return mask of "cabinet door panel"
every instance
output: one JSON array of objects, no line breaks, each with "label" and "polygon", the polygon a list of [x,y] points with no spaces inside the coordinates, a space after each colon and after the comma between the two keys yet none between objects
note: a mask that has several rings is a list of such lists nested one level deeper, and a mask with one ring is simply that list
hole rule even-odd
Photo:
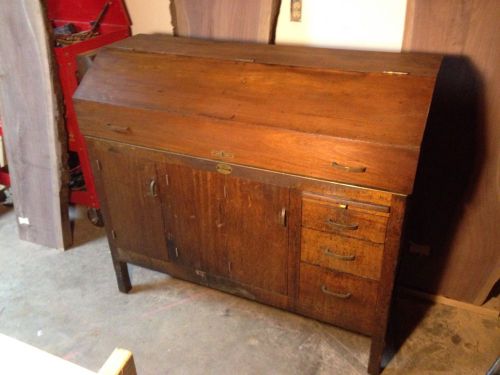
[{"label": "cabinet door panel", "polygon": [[229,265],[230,278],[239,282],[282,294],[287,294],[288,231],[286,224],[286,215],[289,203],[289,190],[285,188],[228,176],[225,183],[226,195],[225,203],[224,237]]},{"label": "cabinet door panel", "polygon": [[179,264],[222,276],[227,273],[223,242],[221,244],[221,218],[223,202],[223,178],[220,174],[207,172],[183,166],[168,164],[164,166],[165,176],[164,212],[171,259]]},{"label": "cabinet door panel", "polygon": [[136,156],[132,148],[116,147],[96,142],[92,144],[92,156],[99,161],[99,167],[96,171],[96,177],[101,179],[105,197],[100,197],[106,206],[111,223],[107,223],[112,229],[115,236],[113,240],[118,247],[150,257],[161,260],[168,260],[168,255],[161,206],[159,198],[159,190],[156,166],[154,162],[142,157]]}]

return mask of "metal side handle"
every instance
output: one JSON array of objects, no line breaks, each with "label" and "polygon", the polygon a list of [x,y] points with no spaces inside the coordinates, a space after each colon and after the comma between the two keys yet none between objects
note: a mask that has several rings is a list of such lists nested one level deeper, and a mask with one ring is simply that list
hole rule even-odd
[{"label": "metal side handle", "polygon": [[326,224],[336,229],[347,230],[356,230],[360,227],[359,226],[358,224],[348,224],[340,223],[336,222],[330,218],[326,220],[325,223]]},{"label": "metal side handle", "polygon": [[321,291],[325,294],[341,299],[347,299],[351,297],[353,295],[349,292],[343,293],[339,293],[328,290],[328,288],[324,285],[321,286]]},{"label": "metal side handle", "polygon": [[354,261],[356,257],[355,255],[344,255],[338,254],[334,252],[329,248],[328,247],[324,247],[323,249],[323,253],[328,256],[332,257],[339,260],[346,261]]}]

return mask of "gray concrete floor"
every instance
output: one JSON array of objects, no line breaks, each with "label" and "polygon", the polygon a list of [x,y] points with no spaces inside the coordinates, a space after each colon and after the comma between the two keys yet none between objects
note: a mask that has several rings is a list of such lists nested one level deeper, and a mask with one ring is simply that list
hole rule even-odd
[{"label": "gray concrete floor", "polygon": [[[312,320],[172,278],[166,275],[135,267],[130,267],[134,288],[129,295],[118,293],[104,231],[90,225],[85,218],[76,219],[75,228],[75,248],[63,252],[21,241],[17,237],[14,212],[0,207],[0,332],[95,371],[102,365],[116,346],[132,350],[139,375],[158,374],[364,374],[368,356],[369,342],[367,338]],[[394,316],[395,352],[383,374],[484,374],[500,352],[499,324],[497,320],[459,309],[442,305],[431,305],[408,299],[397,299]]]}]

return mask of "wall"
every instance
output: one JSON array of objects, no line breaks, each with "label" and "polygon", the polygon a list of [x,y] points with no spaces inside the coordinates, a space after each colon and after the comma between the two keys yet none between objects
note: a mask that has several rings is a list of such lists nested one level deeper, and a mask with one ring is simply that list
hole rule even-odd
[{"label": "wall", "polygon": [[276,35],[276,44],[297,44],[352,49],[400,51],[403,37],[406,7],[406,0],[303,0],[301,22],[290,22],[290,0],[282,0],[281,8]]},{"label": "wall", "polygon": [[[303,0],[302,22],[298,23],[290,22],[290,0],[282,0],[276,35],[276,44],[296,44],[343,48],[397,51],[401,49],[403,37],[406,6],[406,0]],[[172,30],[169,0],[150,0],[146,3],[142,0],[126,0],[126,4],[133,23],[132,30],[134,34],[141,33],[163,33],[172,34]]]},{"label": "wall", "polygon": [[408,227],[410,234],[417,243],[429,246],[430,255],[408,254],[403,258],[401,275],[405,283],[430,293],[482,305],[495,283],[500,279],[500,125],[500,35],[499,30],[500,0],[409,0],[407,28],[404,45],[404,50],[440,53],[445,54],[428,122],[421,161],[421,169],[418,174],[414,198],[413,222]]},{"label": "wall", "polygon": [[146,33],[163,33],[172,34],[172,29],[170,9],[170,0],[150,0],[146,1],[142,0],[125,0],[126,5],[132,22],[132,30],[133,34]]}]

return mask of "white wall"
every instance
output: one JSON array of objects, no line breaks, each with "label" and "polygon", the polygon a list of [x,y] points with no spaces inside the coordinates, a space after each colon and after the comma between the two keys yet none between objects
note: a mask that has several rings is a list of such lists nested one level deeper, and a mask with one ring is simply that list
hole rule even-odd
[{"label": "white wall", "polygon": [[290,22],[290,0],[282,0],[276,35],[276,44],[298,44],[353,49],[401,51],[406,11],[406,0],[302,0],[302,22]]},{"label": "white wall", "polygon": [[[282,0],[276,35],[276,44],[296,44],[355,49],[399,51],[402,44],[406,7],[406,0],[303,0],[302,22],[296,23],[290,21],[290,0]],[[133,23],[132,30],[134,34],[141,33],[165,33],[172,34],[171,16],[169,6],[171,0],[126,0],[126,4]]]},{"label": "white wall", "polygon": [[126,5],[132,22],[132,34],[147,33],[163,33],[172,34],[171,16],[169,7],[170,5],[170,0],[125,0]]}]

